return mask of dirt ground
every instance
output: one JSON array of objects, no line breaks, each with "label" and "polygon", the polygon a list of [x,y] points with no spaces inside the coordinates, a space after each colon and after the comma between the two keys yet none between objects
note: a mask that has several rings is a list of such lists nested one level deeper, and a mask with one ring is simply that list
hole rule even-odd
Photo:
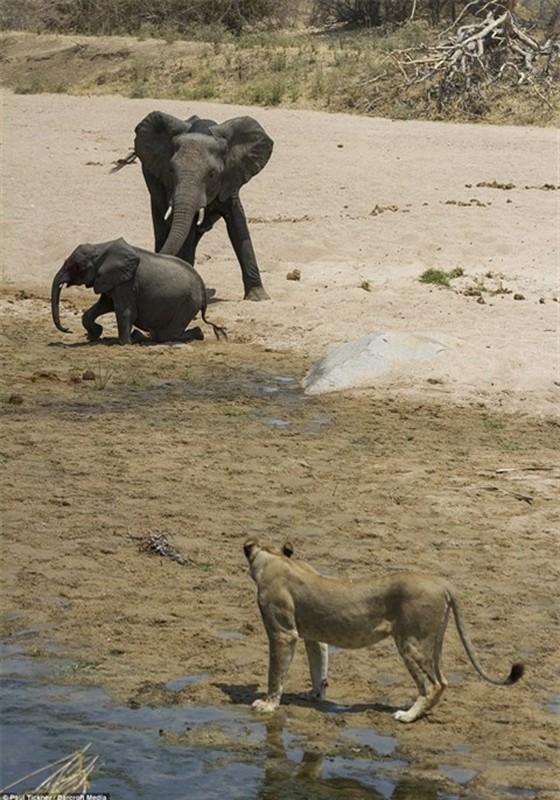
[{"label": "dirt ground", "polygon": [[[516,659],[525,662],[528,674],[515,688],[491,687],[474,673],[451,626],[443,649],[451,686],[428,719],[407,727],[394,721],[389,711],[414,699],[412,683],[392,644],[361,651],[332,653],[329,700],[351,706],[343,715],[301,700],[309,682],[303,650],[295,657],[279,717],[283,726],[317,752],[334,753],[344,726],[369,727],[398,739],[398,750],[416,775],[436,781],[462,797],[501,798],[517,787],[549,800],[558,796],[558,382],[558,135],[555,131],[394,122],[333,115],[114,98],[15,95],[2,91],[3,112],[1,466],[3,503],[3,634],[39,655],[54,644],[75,663],[75,681],[101,683],[130,704],[172,702],[161,686],[173,678],[195,674],[203,679],[173,694],[173,703],[248,704],[265,688],[267,646],[241,547],[247,536],[278,544],[289,537],[300,556],[319,568],[352,578],[411,568],[443,573],[458,587],[477,652],[489,671],[504,676]],[[223,231],[212,232],[203,240],[197,265],[215,295],[208,316],[229,330],[229,343],[206,340],[184,345],[117,346],[109,319],[106,339],[92,346],[81,335],[79,314],[93,299],[87,290],[63,290],[62,316],[73,334],[59,334],[50,320],[49,287],[54,272],[77,243],[125,236],[132,244],[151,246],[149,210],[139,168],[109,176],[111,161],[127,152],[135,124],[152,108],[221,119],[252,112],[276,140],[272,162],[242,193],[270,302],[242,302],[240,273]],[[457,347],[429,364],[402,365],[366,391],[305,397],[299,383],[312,362],[332,345],[377,330],[434,331],[455,337]],[[417,281],[424,268],[461,266],[466,274],[452,289],[431,288]],[[188,561],[184,564],[138,550],[142,538],[163,531]],[[442,766],[476,773],[465,787],[446,783]],[[285,279],[297,267],[301,280]]]}]

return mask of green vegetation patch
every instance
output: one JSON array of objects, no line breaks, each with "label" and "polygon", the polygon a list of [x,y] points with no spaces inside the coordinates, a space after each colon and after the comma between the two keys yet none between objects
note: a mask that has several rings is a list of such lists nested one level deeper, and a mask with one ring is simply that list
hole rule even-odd
[{"label": "green vegetation patch", "polygon": [[426,270],[420,275],[419,280],[422,283],[437,285],[449,288],[451,285],[451,280],[463,276],[464,271],[460,266],[449,271],[445,271],[440,269],[431,268]]},{"label": "green vegetation patch", "polygon": [[[436,4],[423,0],[414,4],[413,19],[408,5],[329,0],[147,0],[74,0],[0,0],[0,32],[3,50],[2,83],[20,93],[61,92],[72,94],[117,94],[134,98],[150,97],[350,112],[402,120],[419,119],[560,126],[560,60],[553,31],[560,21],[560,0],[519,8],[506,19],[494,7],[470,3]],[[462,47],[461,36],[468,27],[483,52],[475,59],[458,58]],[[26,46],[19,48],[24,30],[30,31]]]}]

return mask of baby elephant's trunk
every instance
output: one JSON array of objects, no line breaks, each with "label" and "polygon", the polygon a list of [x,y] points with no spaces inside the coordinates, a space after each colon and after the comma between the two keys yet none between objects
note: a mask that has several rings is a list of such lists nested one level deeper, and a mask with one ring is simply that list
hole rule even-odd
[{"label": "baby elephant's trunk", "polygon": [[65,265],[58,271],[53,280],[51,291],[51,310],[53,321],[57,329],[63,332],[70,332],[69,328],[62,326],[60,321],[59,306],[60,296],[63,285],[68,282],[68,275],[66,274]]}]

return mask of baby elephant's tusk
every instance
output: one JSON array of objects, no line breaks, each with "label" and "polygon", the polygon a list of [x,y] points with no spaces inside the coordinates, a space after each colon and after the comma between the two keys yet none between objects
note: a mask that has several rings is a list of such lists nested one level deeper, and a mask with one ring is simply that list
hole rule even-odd
[{"label": "baby elephant's tusk", "polygon": [[199,211],[197,223],[197,225],[199,228],[202,224],[204,220],[205,212],[205,208],[201,207]]},{"label": "baby elephant's tusk", "polygon": [[172,204],[170,204],[164,216],[164,220],[167,221],[170,217],[173,211],[173,209]]}]

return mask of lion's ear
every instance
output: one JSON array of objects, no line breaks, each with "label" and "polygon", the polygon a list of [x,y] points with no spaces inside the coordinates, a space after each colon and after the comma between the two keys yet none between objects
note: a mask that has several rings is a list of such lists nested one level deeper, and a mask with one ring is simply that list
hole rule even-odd
[{"label": "lion's ear", "polygon": [[291,542],[288,541],[284,543],[282,547],[282,554],[288,558],[291,558],[294,552],[294,548]]},{"label": "lion's ear", "polygon": [[254,550],[260,549],[258,541],[254,540],[247,540],[243,547],[244,553],[247,559],[250,560],[252,556]]}]

